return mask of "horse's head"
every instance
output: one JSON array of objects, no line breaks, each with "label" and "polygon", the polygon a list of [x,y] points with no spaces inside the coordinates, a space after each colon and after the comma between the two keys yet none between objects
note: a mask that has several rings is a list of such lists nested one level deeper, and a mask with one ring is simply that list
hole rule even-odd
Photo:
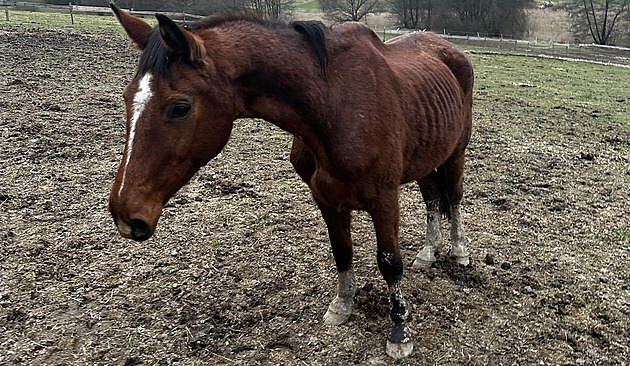
[{"label": "horse's head", "polygon": [[130,38],[143,51],[137,74],[124,90],[127,116],[127,128],[126,147],[110,194],[109,209],[122,236],[140,241],[148,239],[154,231],[163,206],[199,169],[220,152],[227,142],[236,116],[236,97],[227,83],[228,77],[218,72],[200,36],[175,23],[165,16],[157,15],[159,25],[153,28],[143,20],[121,11],[112,4],[114,12]]}]

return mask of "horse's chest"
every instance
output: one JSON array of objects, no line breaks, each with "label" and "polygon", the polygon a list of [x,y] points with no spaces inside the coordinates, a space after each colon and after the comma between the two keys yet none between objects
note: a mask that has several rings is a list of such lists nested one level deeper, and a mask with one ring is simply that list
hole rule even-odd
[{"label": "horse's chest", "polygon": [[372,196],[368,192],[372,190],[369,186],[355,181],[343,181],[335,177],[327,171],[323,169],[317,169],[312,176],[309,185],[314,199],[329,206],[341,209],[363,210],[368,208],[370,200],[368,196]]}]

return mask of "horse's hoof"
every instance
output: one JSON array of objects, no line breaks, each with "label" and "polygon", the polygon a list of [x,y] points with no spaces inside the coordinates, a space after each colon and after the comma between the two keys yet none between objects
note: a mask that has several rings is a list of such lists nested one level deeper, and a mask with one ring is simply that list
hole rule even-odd
[{"label": "horse's hoof", "polygon": [[412,353],[413,349],[413,341],[409,341],[404,343],[394,343],[387,339],[386,350],[386,354],[395,359],[399,359],[407,357]]},{"label": "horse's hoof", "polygon": [[400,359],[409,356],[413,350],[413,338],[408,327],[407,328],[406,322],[395,322],[392,327],[392,329],[387,339],[386,352],[391,358]]},{"label": "horse's hoof", "polygon": [[416,258],[412,264],[412,268],[417,269],[426,269],[430,267],[435,262],[433,261],[429,261],[418,258]]},{"label": "horse's hoof", "polygon": [[435,251],[433,247],[427,245],[420,250],[416,256],[415,260],[412,264],[412,267],[416,269],[425,269],[430,267],[436,260]]},{"label": "horse's hoof", "polygon": [[468,266],[470,261],[468,256],[464,257],[453,257],[454,261],[458,264],[462,266]]},{"label": "horse's hoof", "polygon": [[335,313],[329,310],[325,313],[323,320],[326,325],[337,326],[346,323],[349,319],[351,314],[341,314]]},{"label": "horse's hoof", "polygon": [[340,325],[348,321],[352,313],[353,303],[352,299],[347,300],[337,297],[332,301],[329,307],[323,318],[325,324],[335,326]]}]

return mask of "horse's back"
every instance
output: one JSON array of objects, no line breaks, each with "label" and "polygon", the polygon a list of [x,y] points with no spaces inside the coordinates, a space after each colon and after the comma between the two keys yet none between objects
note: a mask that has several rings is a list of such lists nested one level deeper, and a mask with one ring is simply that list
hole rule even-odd
[{"label": "horse's back", "polygon": [[365,174],[379,174],[401,183],[422,178],[466,147],[470,137],[473,76],[471,64],[466,55],[450,43],[431,33],[413,33],[383,44],[374,32],[364,25],[356,23],[347,23],[333,28],[333,33],[328,39],[329,70],[328,83],[331,100],[325,119],[335,122],[327,125],[328,130],[330,155],[334,165],[343,167],[343,176],[352,181],[359,179],[366,180]]},{"label": "horse's back", "polygon": [[393,38],[385,43],[390,52],[390,59],[403,59],[407,60],[407,64],[413,66],[414,60],[409,60],[409,55],[412,54],[418,55],[415,58],[416,62],[428,62],[427,57],[438,60],[450,69],[460,85],[465,95],[468,95],[472,93],[474,79],[473,68],[468,56],[462,51],[451,43],[445,40],[441,37],[431,32],[415,32]]}]

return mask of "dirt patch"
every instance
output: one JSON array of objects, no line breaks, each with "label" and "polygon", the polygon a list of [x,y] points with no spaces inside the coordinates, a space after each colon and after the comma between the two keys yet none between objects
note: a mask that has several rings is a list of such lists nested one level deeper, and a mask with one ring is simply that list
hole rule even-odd
[{"label": "dirt patch", "polygon": [[[0,331],[0,364],[7,365],[266,365],[273,364],[300,365],[392,364],[384,354],[384,341],[390,325],[385,285],[376,267],[374,230],[366,214],[356,213],[353,225],[358,281],[357,306],[349,324],[334,328],[322,325],[322,316],[336,289],[335,271],[324,225],[305,185],[297,178],[288,161],[291,137],[262,120],[238,121],[226,150],[205,168],[166,207],[155,237],[141,244],[119,238],[106,209],[108,192],[124,145],[124,108],[120,93],[136,69],[137,54],[121,35],[0,27],[0,31]],[[397,363],[408,365],[443,364],[571,364],[624,365],[630,357],[629,194],[628,188],[630,140],[624,128],[603,128],[593,122],[592,111],[542,110],[477,95],[475,130],[467,168],[464,217],[471,240],[472,266],[463,269],[442,258],[426,272],[409,268],[424,236],[424,208],[417,186],[402,187],[401,241],[406,265],[403,288],[411,304],[416,348],[412,357]],[[558,140],[541,139],[552,131]]]}]

